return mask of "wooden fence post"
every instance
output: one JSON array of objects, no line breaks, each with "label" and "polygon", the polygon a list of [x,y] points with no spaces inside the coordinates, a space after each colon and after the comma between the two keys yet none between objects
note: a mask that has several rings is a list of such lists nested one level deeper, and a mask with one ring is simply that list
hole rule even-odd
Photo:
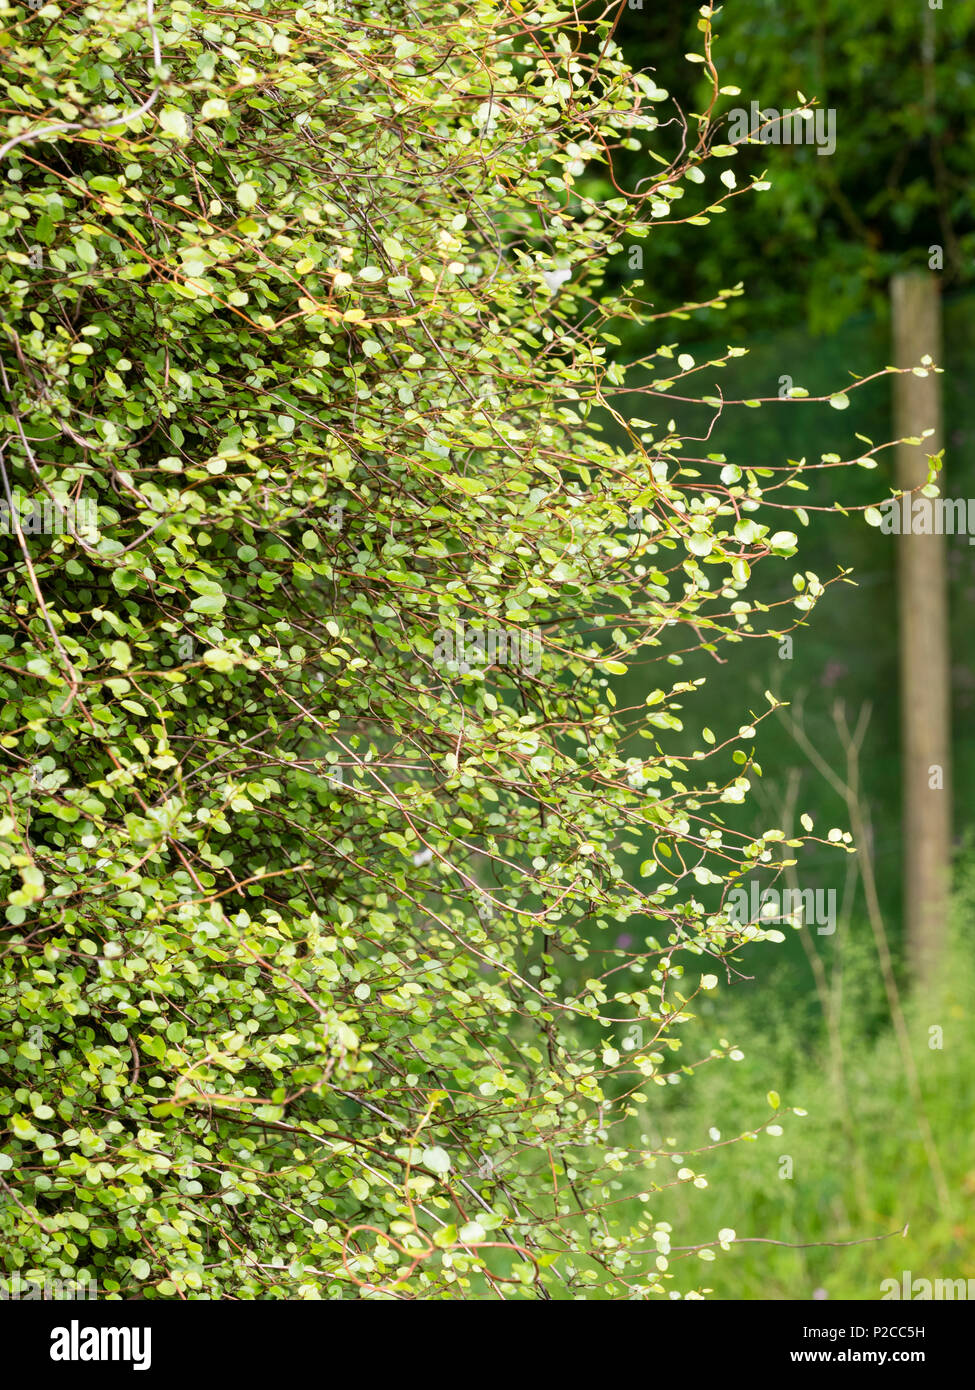
[{"label": "wooden fence post", "polygon": [[[951,854],[950,679],[946,547],[944,535],[902,534],[898,541],[898,582],[905,933],[915,982],[923,986],[936,966],[946,937],[945,919]],[[926,353],[939,365],[943,364],[940,289],[934,273],[923,271],[895,275],[891,282],[892,328],[895,366],[916,366]],[[933,373],[923,377],[907,374],[894,377],[894,425],[897,436],[918,436],[927,427],[935,430],[920,446],[900,444],[897,450],[897,486],[904,491],[926,482],[928,456],[944,447],[939,377]],[[945,491],[944,473],[938,481]]]}]

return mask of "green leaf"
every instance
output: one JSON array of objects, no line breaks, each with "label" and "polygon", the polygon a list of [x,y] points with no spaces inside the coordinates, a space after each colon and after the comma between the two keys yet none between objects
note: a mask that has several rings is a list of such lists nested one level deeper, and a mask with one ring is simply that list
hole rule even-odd
[{"label": "green leaf", "polygon": [[234,669],[235,661],[231,654],[221,649],[208,649],[203,653],[202,660],[212,669],[222,672],[228,672]]},{"label": "green leaf", "polygon": [[444,1149],[438,1146],[423,1149],[422,1158],[423,1165],[432,1171],[442,1175],[450,1171],[451,1167],[450,1157]]}]

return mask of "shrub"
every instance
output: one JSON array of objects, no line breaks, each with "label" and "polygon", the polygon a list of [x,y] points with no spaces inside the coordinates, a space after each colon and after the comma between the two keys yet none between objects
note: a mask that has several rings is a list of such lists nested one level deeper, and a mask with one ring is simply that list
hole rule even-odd
[{"label": "shrub", "polygon": [[[802,468],[758,474],[623,409],[624,367],[611,361],[614,320],[643,321],[655,343],[639,370],[655,414],[699,367],[675,351],[637,286],[604,295],[601,275],[624,236],[667,235],[740,193],[704,117],[675,165],[654,165],[653,128],[667,93],[626,65],[606,23],[582,27],[553,5],[427,4],[422,28],[394,5],[149,5],[112,0],[95,8],[7,11],[2,157],[4,536],[1,739],[11,767],[2,818],[7,904],[0,982],[5,1081],[2,1232],[8,1267],[53,1277],[94,1276],[108,1297],[640,1297],[669,1292],[669,1226],[655,1223],[651,1194],[673,1182],[705,1184],[688,1160],[617,1143],[625,1121],[695,1067],[680,1055],[695,996],[716,986],[745,940],[780,937],[721,910],[735,877],[776,854],[781,832],[747,836],[731,824],[754,779],[755,714],[691,754],[681,733],[680,705],[702,682],[671,670],[638,710],[616,710],[611,680],[634,654],[679,668],[684,652],[758,635],[769,618],[744,596],[753,563],[796,550],[773,494]],[[650,171],[639,191],[593,190],[638,128]],[[782,626],[804,619],[823,585],[797,574]],[[642,887],[626,883],[616,854],[650,843]],[[637,1217],[620,1217],[621,1174],[643,1186]],[[632,1024],[642,1041],[624,1056],[617,1036]],[[631,950],[616,935],[632,919],[641,939]],[[43,535],[45,501],[64,525]]]}]

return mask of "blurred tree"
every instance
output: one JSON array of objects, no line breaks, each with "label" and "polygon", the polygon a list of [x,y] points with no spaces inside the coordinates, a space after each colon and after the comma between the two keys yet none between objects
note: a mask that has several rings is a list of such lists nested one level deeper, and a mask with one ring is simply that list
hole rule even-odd
[{"label": "blurred tree", "polygon": [[[700,228],[700,253],[692,260],[654,260],[646,277],[685,299],[700,301],[728,264],[738,264],[747,297],[727,303],[726,314],[748,317],[750,329],[802,320],[813,333],[829,332],[864,308],[886,318],[888,296],[894,294],[897,365],[915,365],[925,353],[941,362],[939,290],[970,285],[975,274],[975,225],[968,191],[975,153],[970,117],[973,97],[970,42],[975,3],[890,5],[874,0],[853,7],[836,0],[797,0],[785,10],[771,0],[752,0],[746,5],[705,10],[716,22],[715,57],[732,102],[742,89],[761,93],[760,101],[728,108],[709,144],[726,139],[740,147],[735,166],[739,186],[765,169],[773,185],[777,217],[743,199],[732,221],[720,216]],[[900,536],[899,549],[905,923],[913,964],[922,977],[938,952],[951,837],[949,742],[950,678],[945,547],[941,536]],[[896,486],[919,487],[927,480],[925,455],[938,452],[941,410],[937,376],[894,378],[897,432],[913,436],[934,428],[923,450],[905,444],[900,452]],[[621,8],[619,37],[634,63],[652,49],[658,60],[674,20],[630,7]],[[672,91],[675,132],[680,131],[689,104],[704,112],[711,88],[704,80]],[[700,118],[690,113],[687,138],[694,139]],[[790,116],[806,106],[805,119]]]},{"label": "blurred tree", "polygon": [[[931,9],[923,0],[892,7],[880,0],[864,0],[855,8],[836,0],[794,0],[787,10],[769,0],[749,0],[748,4],[715,8],[714,52],[727,102],[724,136],[718,122],[710,143],[735,135],[736,87],[759,95],[759,109],[786,113],[801,106],[800,92],[824,112],[836,111],[835,147],[827,157],[812,140],[816,125],[802,144],[775,143],[775,126],[737,155],[738,182],[765,169],[774,187],[776,218],[754,200],[740,199],[732,220],[719,217],[698,228],[694,260],[675,254],[660,264],[671,292],[700,300],[707,285],[726,282],[729,261],[739,267],[747,298],[727,311],[747,315],[751,327],[776,327],[800,317],[814,333],[829,331],[863,308],[886,313],[889,281],[897,271],[921,267],[937,271],[945,290],[975,284],[975,221],[969,192],[975,152],[971,118],[975,93],[970,35],[975,21],[975,0],[953,0],[949,8]],[[617,33],[630,61],[638,66],[669,52],[668,43],[690,51],[697,11],[685,17],[684,35],[675,35],[673,17],[623,7]],[[707,107],[710,88],[700,65],[688,65],[685,79],[670,66],[666,76],[675,115]],[[670,252],[655,245],[654,261]],[[689,114],[693,140],[697,121]]]}]

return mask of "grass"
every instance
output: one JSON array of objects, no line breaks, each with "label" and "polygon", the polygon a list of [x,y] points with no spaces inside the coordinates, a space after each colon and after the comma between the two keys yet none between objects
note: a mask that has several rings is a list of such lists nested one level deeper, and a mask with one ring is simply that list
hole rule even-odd
[{"label": "grass", "polygon": [[[675,1248],[670,1261],[676,1287],[707,1286],[714,1298],[755,1300],[880,1299],[883,1281],[910,1270],[915,1278],[975,1278],[975,1144],[975,1036],[970,1026],[970,1006],[975,993],[975,872],[970,865],[952,907],[952,945],[939,982],[923,1000],[908,997],[903,1004],[910,1050],[916,1064],[921,1106],[916,1101],[886,1005],[868,925],[851,922],[843,949],[842,1005],[832,1047],[814,993],[759,967],[757,982],[722,994],[698,1022],[708,1033],[730,1039],[745,1053],[742,1061],[708,1064],[682,1085],[649,1095],[647,1114],[654,1143],[672,1137],[688,1165],[708,1178],[706,1190],[684,1183],[653,1196],[644,1213],[674,1223],[675,1241],[714,1242],[720,1229],[732,1228],[738,1236],[802,1246],[738,1242],[707,1265]],[[804,1118],[784,1113],[782,1134],[692,1152],[714,1143],[708,1132],[715,1127],[725,1142],[769,1119],[768,1091],[780,1092],[783,1113],[792,1105],[808,1111]],[[945,1176],[940,1197],[930,1155],[932,1146]],[[926,1147],[921,1130],[923,1112],[933,1143]],[[891,1238],[843,1245],[879,1235]]]}]

